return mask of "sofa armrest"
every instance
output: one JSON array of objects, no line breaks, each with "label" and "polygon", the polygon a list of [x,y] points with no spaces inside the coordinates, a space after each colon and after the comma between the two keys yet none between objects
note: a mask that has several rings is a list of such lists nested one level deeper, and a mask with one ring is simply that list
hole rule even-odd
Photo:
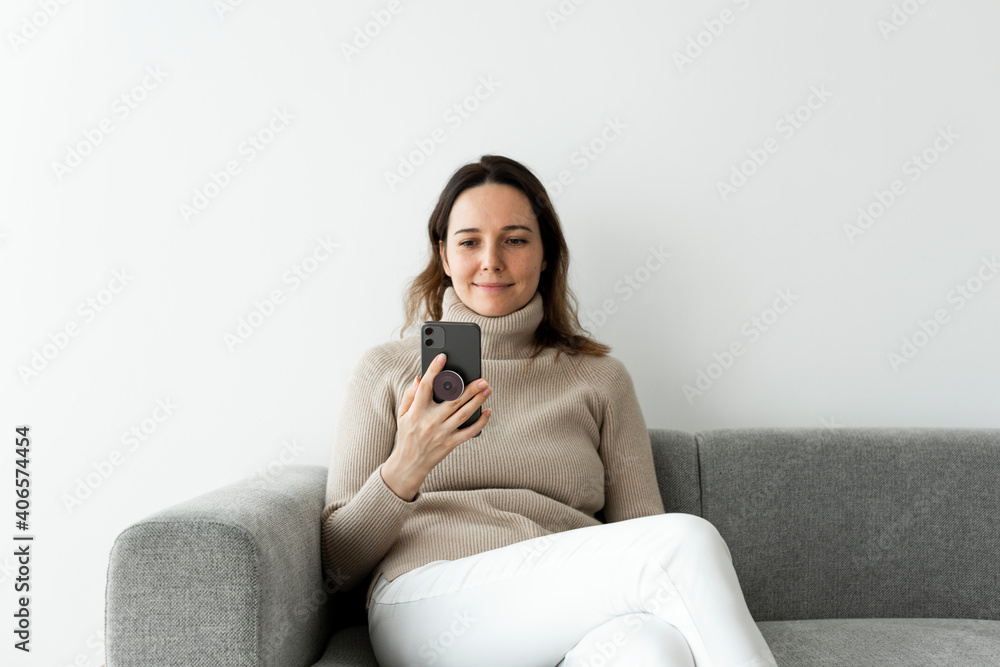
[{"label": "sofa armrest", "polygon": [[204,494],[158,512],[122,530],[112,546],[107,574],[105,627],[107,667],[172,666],[241,666],[246,665],[308,667],[320,659],[331,630],[329,623],[332,605],[323,584],[320,539],[320,517],[325,499],[326,467],[288,465],[277,478],[267,483],[249,478]]}]

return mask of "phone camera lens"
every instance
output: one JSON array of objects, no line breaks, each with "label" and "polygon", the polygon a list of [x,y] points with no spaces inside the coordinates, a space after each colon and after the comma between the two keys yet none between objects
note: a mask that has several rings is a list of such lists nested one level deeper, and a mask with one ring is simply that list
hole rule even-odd
[{"label": "phone camera lens", "polygon": [[433,329],[429,327],[425,330],[425,334],[427,335],[431,335],[433,333]]},{"label": "phone camera lens", "polygon": [[431,346],[433,342],[431,339],[427,339],[425,342],[425,346],[431,347],[429,346]]}]

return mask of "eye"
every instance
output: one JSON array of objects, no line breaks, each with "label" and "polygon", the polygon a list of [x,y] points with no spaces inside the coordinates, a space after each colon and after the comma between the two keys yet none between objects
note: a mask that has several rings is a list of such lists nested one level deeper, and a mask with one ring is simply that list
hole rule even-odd
[{"label": "eye", "polygon": [[[527,244],[527,240],[519,238],[512,238],[507,241],[514,242],[513,245],[518,246],[522,246]],[[472,244],[476,243],[476,241],[469,239],[457,243],[459,247],[469,248],[473,246],[466,244]]]}]

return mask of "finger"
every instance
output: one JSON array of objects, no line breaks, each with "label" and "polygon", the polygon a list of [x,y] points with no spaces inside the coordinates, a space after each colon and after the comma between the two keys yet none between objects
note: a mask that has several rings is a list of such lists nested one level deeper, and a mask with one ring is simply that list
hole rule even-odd
[{"label": "finger", "polygon": [[449,402],[457,406],[460,406],[465,404],[475,396],[485,391],[490,388],[488,383],[486,387],[480,387],[480,382],[484,382],[483,378],[479,378],[473,382],[466,385],[462,395]]},{"label": "finger", "polygon": [[463,429],[456,429],[455,434],[457,441],[453,442],[453,447],[456,447],[464,442],[470,440],[484,429],[492,414],[490,410],[484,410],[477,421],[468,427]]},{"label": "finger", "polygon": [[409,409],[413,402],[419,382],[419,377],[412,381],[405,391],[400,404],[400,408],[396,417],[402,417]]},{"label": "finger", "polygon": [[[452,428],[458,429],[463,423],[473,415],[478,408],[480,408],[491,393],[488,387],[477,393],[473,398],[456,410],[446,422]],[[472,428],[472,424],[470,426],[466,428]]]}]

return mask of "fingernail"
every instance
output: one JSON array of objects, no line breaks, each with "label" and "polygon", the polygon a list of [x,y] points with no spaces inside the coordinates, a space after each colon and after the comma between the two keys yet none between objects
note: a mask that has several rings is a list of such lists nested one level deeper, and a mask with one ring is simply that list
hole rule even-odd
[{"label": "fingernail", "polygon": [[445,359],[445,353],[441,353],[435,358],[435,362],[439,364],[443,363]]}]

